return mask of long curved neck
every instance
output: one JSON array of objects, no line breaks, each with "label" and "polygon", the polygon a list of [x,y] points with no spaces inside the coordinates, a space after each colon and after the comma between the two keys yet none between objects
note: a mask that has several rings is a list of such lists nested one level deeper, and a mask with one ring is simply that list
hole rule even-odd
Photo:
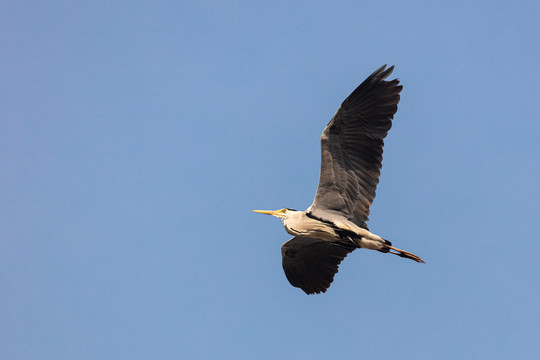
[{"label": "long curved neck", "polygon": [[282,222],[287,232],[292,235],[299,236],[304,233],[305,225],[307,216],[301,211],[292,210],[288,210],[281,219]]}]

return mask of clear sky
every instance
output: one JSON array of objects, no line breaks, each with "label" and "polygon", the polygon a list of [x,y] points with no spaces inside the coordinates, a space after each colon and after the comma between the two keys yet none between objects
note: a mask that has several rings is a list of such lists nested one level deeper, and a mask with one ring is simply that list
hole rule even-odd
[{"label": "clear sky", "polygon": [[[7,359],[456,359],[540,359],[540,211],[540,2],[536,1],[148,1],[97,1],[4,1],[0,9],[0,358]],[[372,251],[357,250],[344,261],[328,293],[311,297],[289,285],[282,271],[280,245],[290,238],[277,219],[252,213],[251,209],[304,208],[311,205],[319,176],[319,135],[346,95],[382,64],[396,65],[394,74],[404,86],[399,109],[385,146],[382,177],[369,222],[370,230],[425,258],[425,265]]]}]

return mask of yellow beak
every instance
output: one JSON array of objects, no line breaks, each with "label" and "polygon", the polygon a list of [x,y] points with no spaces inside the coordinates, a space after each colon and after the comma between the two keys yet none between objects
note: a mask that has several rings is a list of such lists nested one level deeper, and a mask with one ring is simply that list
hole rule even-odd
[{"label": "yellow beak", "polygon": [[278,212],[279,214],[279,210],[253,210],[253,212],[264,214],[275,216],[276,216]]}]

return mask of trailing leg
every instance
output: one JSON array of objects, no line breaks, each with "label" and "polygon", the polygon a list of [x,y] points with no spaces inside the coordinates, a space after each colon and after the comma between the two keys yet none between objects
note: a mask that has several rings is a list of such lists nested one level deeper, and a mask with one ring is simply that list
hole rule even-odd
[{"label": "trailing leg", "polygon": [[388,251],[390,253],[401,257],[410,259],[420,263],[426,263],[420,257],[404,250],[399,249],[389,245],[387,245]]}]

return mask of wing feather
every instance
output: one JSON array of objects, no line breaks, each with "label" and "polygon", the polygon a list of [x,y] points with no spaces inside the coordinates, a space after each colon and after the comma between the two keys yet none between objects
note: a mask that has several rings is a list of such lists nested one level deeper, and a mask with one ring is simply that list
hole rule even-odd
[{"label": "wing feather", "polygon": [[345,242],[332,242],[314,238],[297,236],[285,243],[282,247],[282,260],[283,268],[287,278],[292,285],[300,288],[308,294],[312,294],[325,292],[332,282],[335,274],[338,272],[338,266],[345,257],[357,247],[354,244]]},{"label": "wing feather", "polygon": [[318,189],[311,210],[316,217],[327,218],[331,214],[342,216],[358,225],[367,229],[366,221],[368,221],[369,209],[375,197],[381,169],[384,140],[392,125],[392,120],[397,108],[402,88],[398,80],[384,81],[393,71],[393,66],[388,68],[384,65],[372,74],[347,97],[323,132],[321,138],[321,169]]}]

